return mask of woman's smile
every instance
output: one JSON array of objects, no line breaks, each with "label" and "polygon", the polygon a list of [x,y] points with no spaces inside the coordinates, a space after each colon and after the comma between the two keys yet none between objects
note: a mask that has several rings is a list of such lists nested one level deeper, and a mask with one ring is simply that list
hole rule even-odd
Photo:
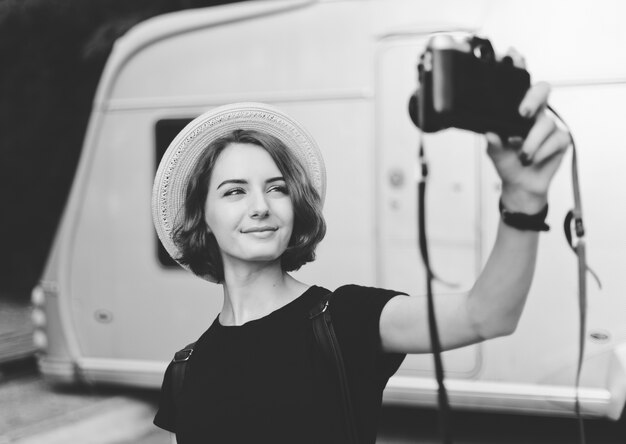
[{"label": "woman's smile", "polygon": [[244,234],[249,234],[254,236],[258,238],[267,238],[273,235],[278,229],[278,227],[270,226],[262,226],[258,227],[253,227],[240,230]]},{"label": "woman's smile", "polygon": [[261,226],[257,227],[253,227],[245,229],[241,229],[243,233],[253,233],[271,231],[275,231],[279,228],[272,226]]}]

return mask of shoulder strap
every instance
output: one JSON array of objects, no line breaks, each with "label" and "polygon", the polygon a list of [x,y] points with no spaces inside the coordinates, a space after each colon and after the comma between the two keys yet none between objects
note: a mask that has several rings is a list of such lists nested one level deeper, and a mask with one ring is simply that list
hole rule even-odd
[{"label": "shoulder strap", "polygon": [[336,337],[328,308],[332,292],[324,296],[321,301],[312,308],[309,313],[316,341],[320,350],[330,364],[335,367],[340,387],[342,403],[349,440],[348,442],[352,444],[358,443],[358,436],[356,430],[356,423],[350,395],[347,377],[340,347]]},{"label": "shoulder strap", "polygon": [[177,410],[179,410],[179,400],[183,385],[184,379],[186,374],[188,361],[193,353],[193,349],[196,343],[194,342],[189,344],[182,349],[176,352],[172,361],[172,389],[173,397]]}]

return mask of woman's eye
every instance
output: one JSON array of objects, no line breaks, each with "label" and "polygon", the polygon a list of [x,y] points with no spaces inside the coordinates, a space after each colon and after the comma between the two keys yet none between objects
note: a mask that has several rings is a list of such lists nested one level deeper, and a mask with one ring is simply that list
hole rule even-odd
[{"label": "woman's eye", "polygon": [[243,192],[245,191],[241,188],[234,188],[226,191],[225,190],[224,196],[231,196],[241,194],[245,193]]},{"label": "woman's eye", "polygon": [[282,185],[275,185],[277,186],[273,186],[267,191],[272,192],[276,192],[284,194],[288,194],[288,191],[286,186]]}]

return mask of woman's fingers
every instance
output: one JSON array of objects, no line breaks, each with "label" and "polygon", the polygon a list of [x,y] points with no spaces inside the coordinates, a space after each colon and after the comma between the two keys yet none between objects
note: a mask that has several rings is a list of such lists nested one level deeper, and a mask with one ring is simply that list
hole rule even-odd
[{"label": "woman's fingers", "polygon": [[535,124],[531,129],[528,135],[522,143],[507,141],[502,141],[499,136],[493,133],[486,133],[485,135],[488,142],[487,151],[490,156],[495,159],[504,156],[516,155],[522,165],[527,166],[532,164],[537,165],[542,164],[560,152],[564,152],[571,143],[571,137],[568,131],[563,128],[556,122],[555,118],[552,114],[542,111],[537,118]]},{"label": "woman's fingers", "polygon": [[[488,145],[488,152],[492,157],[505,155],[512,150],[516,153],[523,165],[538,164],[542,163],[559,153],[565,151],[571,142],[571,138],[568,132],[560,128],[552,115],[546,112],[548,100],[551,90],[550,85],[544,81],[535,84],[527,91],[518,108],[520,115],[529,119],[534,118],[535,122],[525,139],[514,137],[502,141],[498,135],[491,133],[486,134]],[[520,68],[525,68],[525,59],[516,49],[510,48],[505,55],[510,58],[514,65]]]},{"label": "woman's fingers", "polygon": [[491,132],[484,133],[488,143],[488,146],[494,148],[503,146],[503,142],[500,137],[496,134]]},{"label": "woman's fingers", "polygon": [[530,88],[521,102],[518,110],[521,116],[530,118],[536,115],[546,106],[550,92],[550,85],[545,82],[539,82]]},{"label": "woman's fingers", "polygon": [[538,115],[538,116],[533,126],[529,132],[522,145],[518,155],[522,164],[527,165],[533,162],[537,151],[548,138],[554,133],[557,128],[555,121],[547,113],[543,112]]},{"label": "woman's fingers", "polygon": [[548,136],[538,150],[537,150],[533,159],[533,163],[537,164],[541,164],[554,157],[555,155],[564,153],[571,143],[571,138],[570,133],[557,127],[557,129]]},{"label": "woman's fingers", "polygon": [[510,57],[512,59],[514,66],[518,67],[519,68],[526,68],[526,63],[525,59],[522,54],[518,52],[515,48],[509,48],[506,53],[506,56]]}]

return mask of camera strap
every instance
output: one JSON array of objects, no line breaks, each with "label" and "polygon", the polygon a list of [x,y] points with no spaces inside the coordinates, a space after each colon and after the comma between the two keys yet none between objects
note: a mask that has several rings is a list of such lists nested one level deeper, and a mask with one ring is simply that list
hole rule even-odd
[{"label": "camera strap", "polygon": [[[580,444],[585,444],[584,422],[581,414],[579,394],[580,379],[584,357],[586,330],[587,306],[587,271],[593,276],[599,288],[602,288],[599,278],[587,264],[586,257],[586,249],[585,232],[580,191],[576,145],[571,131],[569,131],[572,145],[572,158],[571,171],[574,206],[566,215],[564,222],[564,232],[569,245],[573,252],[577,255],[578,263],[579,326],[579,349],[575,379],[575,412],[578,423]],[[552,107],[548,106],[548,110],[553,113],[568,130],[567,125],[561,117]]]},{"label": "camera strap", "polygon": [[427,306],[431,347],[433,353],[436,379],[438,386],[439,426],[440,434],[443,444],[452,444],[451,428],[451,413],[447,393],[444,382],[444,372],[441,354],[441,347],[435,313],[435,309],[434,298],[432,288],[432,282],[436,277],[433,272],[430,264],[426,231],[425,202],[428,173],[428,166],[425,154],[423,142],[423,138],[420,138],[419,157],[419,162],[421,175],[418,185],[418,229],[419,247],[426,273]]},{"label": "camera strap", "polygon": [[[587,264],[586,257],[586,246],[580,190],[577,155],[575,142],[571,132],[562,118],[554,109],[549,106],[547,108],[553,113],[568,130],[571,136],[572,152],[572,158],[571,171],[574,206],[567,214],[564,221],[564,232],[569,245],[573,252],[577,255],[578,265],[578,292],[579,314],[578,356],[576,368],[575,383],[575,412],[578,423],[580,444],[586,444],[585,436],[584,423],[581,412],[579,394],[580,381],[584,357],[586,332],[587,304],[587,273],[591,274],[600,288],[602,288],[599,278]],[[428,304],[429,329],[434,360],[436,378],[438,385],[439,425],[442,442],[448,444],[452,443],[450,422],[451,412],[446,389],[444,383],[444,371],[441,356],[441,347],[436,320],[432,283],[437,278],[432,269],[429,258],[426,230],[426,218],[425,214],[426,202],[426,185],[429,172],[422,138],[420,139],[419,154],[419,162],[421,175],[418,185],[418,204],[419,246],[426,274],[426,281]]]},{"label": "camera strap", "polygon": [[[579,389],[584,355],[586,331],[587,306],[586,263],[586,249],[585,234],[580,196],[578,176],[577,157],[575,147],[573,147],[572,154],[572,176],[574,196],[574,208],[567,212],[564,222],[564,227],[566,238],[570,247],[578,257],[578,279],[579,311],[579,347],[575,381],[575,411],[579,429],[579,438],[581,444],[586,443],[584,424],[580,408]],[[575,241],[572,234],[572,221],[574,224],[574,234],[576,238]]]}]

